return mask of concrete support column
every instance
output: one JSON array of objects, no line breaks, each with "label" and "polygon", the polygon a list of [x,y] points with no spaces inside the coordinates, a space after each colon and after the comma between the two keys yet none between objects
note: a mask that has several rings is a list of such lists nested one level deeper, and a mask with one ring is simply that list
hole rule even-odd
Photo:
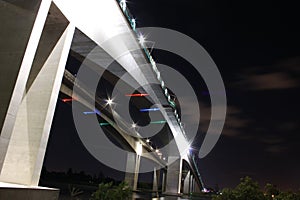
[{"label": "concrete support column", "polygon": [[158,190],[160,183],[160,170],[158,170],[155,168],[154,167],[153,176],[153,189],[152,187],[153,192],[158,192]]},{"label": "concrete support column", "polygon": [[170,194],[179,194],[181,190],[181,186],[182,168],[182,158],[173,156],[169,156],[168,160],[172,162],[173,163],[168,166],[167,171],[166,185],[166,189],[165,193]]},{"label": "concrete support column", "polygon": [[157,192],[158,190],[158,186],[157,182],[158,180],[157,176],[157,172],[156,168],[154,168],[153,173],[153,185],[152,190],[153,192]]},{"label": "concrete support column", "polygon": [[133,153],[128,152],[127,156],[126,171],[125,177],[124,181],[127,182],[130,187],[133,188],[134,183],[133,179],[134,180],[135,161],[135,154]]},{"label": "concrete support column", "polygon": [[[10,140],[16,119],[17,113],[23,97],[26,84],[37,48],[42,32],[50,5],[51,0],[37,1],[32,2],[12,1],[0,1],[0,19],[1,23],[0,36],[1,40],[0,61],[1,70],[0,77],[0,102],[1,100],[0,113],[0,173],[4,163]],[[23,9],[25,5],[27,9]]]},{"label": "concrete support column", "polygon": [[[1,139],[5,138],[9,133],[9,140],[7,144],[7,148],[1,155],[5,153],[1,169],[0,178],[0,182],[13,183],[30,186],[37,186],[38,184],[44,157],[57,99],[65,67],[75,28],[74,26],[68,24],[67,20],[63,21],[60,25],[55,24],[51,21],[48,26],[47,21],[39,44],[36,52],[32,52],[35,56],[26,85],[26,89],[22,91],[23,97],[18,109],[14,125],[11,133],[6,132],[1,135]],[[27,51],[31,51],[31,47],[27,46]],[[52,28],[57,25],[55,32]],[[48,10],[43,11],[48,13]]]},{"label": "concrete support column", "polygon": [[189,186],[188,190],[190,194],[192,191],[191,192],[192,184],[192,176],[193,176],[191,172],[190,170],[189,181]]},{"label": "concrete support column", "polygon": [[161,188],[162,192],[165,192],[166,186],[166,175],[165,171],[162,171],[162,190]]},{"label": "concrete support column", "polygon": [[191,175],[191,179],[190,188],[190,192],[193,193],[194,191],[194,180],[193,175]]},{"label": "concrete support column", "polygon": [[190,172],[189,170],[185,178],[184,183],[183,193],[187,193],[186,194],[190,193]]},{"label": "concrete support column", "polygon": [[136,162],[134,176],[133,190],[137,190],[138,178],[139,172],[140,162],[141,156],[137,154],[136,158]]},{"label": "concrete support column", "polygon": [[141,156],[137,154],[131,153],[129,152],[127,157],[126,172],[125,176],[125,180],[133,190],[137,190],[138,178],[139,173],[140,163]]}]

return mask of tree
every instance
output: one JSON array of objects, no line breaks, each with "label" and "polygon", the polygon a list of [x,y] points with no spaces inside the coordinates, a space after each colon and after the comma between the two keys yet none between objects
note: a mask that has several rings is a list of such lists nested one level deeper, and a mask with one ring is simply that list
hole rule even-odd
[{"label": "tree", "polygon": [[240,184],[236,187],[234,191],[236,199],[239,200],[265,200],[264,194],[263,193],[259,188],[259,187],[258,183],[253,181],[250,177],[244,177],[246,178],[242,178]]},{"label": "tree", "polygon": [[244,177],[246,178],[242,178],[240,184],[237,185],[233,190],[227,189],[222,190],[221,195],[215,196],[214,195],[213,200],[266,200],[266,199],[263,193],[259,188],[259,187],[258,183],[253,181],[250,177]]},{"label": "tree", "polygon": [[290,191],[286,192],[281,192],[279,195],[275,196],[274,200],[300,200],[300,195],[292,192]]},{"label": "tree", "polygon": [[131,192],[131,191],[127,183],[123,182],[116,186],[113,186],[113,182],[109,182],[111,183],[103,183],[99,184],[98,190],[93,193],[92,196],[91,200],[125,200],[129,199]]},{"label": "tree", "polygon": [[226,188],[221,191],[220,195],[216,196],[217,195],[213,196],[213,198],[211,199],[216,200],[236,200],[236,198],[234,194],[233,190]]},{"label": "tree", "polygon": [[274,199],[275,196],[279,195],[280,192],[275,185],[268,183],[267,183],[265,187],[265,196],[267,200],[271,200]]},{"label": "tree", "polygon": [[226,188],[221,191],[220,195],[214,195],[212,199],[213,200],[300,200],[300,190],[296,193],[291,191],[283,192],[278,189],[275,185],[269,184],[271,183],[266,184],[264,191],[265,191],[265,195],[259,188],[258,183],[254,181],[249,177],[244,177],[246,178],[242,178],[240,183],[233,189],[228,189]]},{"label": "tree", "polygon": [[70,194],[72,200],[79,200],[81,199],[77,196],[79,196],[84,192],[82,191],[78,188],[75,187],[71,185],[68,185]]}]

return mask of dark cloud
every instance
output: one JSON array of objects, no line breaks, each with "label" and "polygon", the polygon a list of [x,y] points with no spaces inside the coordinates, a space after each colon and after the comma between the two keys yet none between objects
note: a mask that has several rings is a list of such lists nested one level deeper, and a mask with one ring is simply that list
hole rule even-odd
[{"label": "dark cloud", "polygon": [[266,147],[265,151],[269,153],[275,154],[279,154],[284,153],[288,151],[288,148],[280,145],[270,145]]},{"label": "dark cloud", "polygon": [[284,138],[285,137],[281,137],[272,135],[270,136],[261,136],[263,137],[259,140],[262,142],[266,144],[274,145],[275,144],[279,144],[285,141]]},{"label": "dark cloud", "polygon": [[300,86],[298,77],[299,77],[297,73],[300,72],[300,57],[290,58],[282,60],[274,65],[270,65],[258,67],[254,67],[246,70],[240,75],[240,79],[238,82],[234,83],[235,87],[242,88],[245,90],[272,90],[283,89],[296,88]]},{"label": "dark cloud", "polygon": [[[250,123],[251,121],[249,118],[245,120],[245,117],[241,117],[241,110],[234,106],[227,106],[227,109],[225,122],[224,127],[222,131],[222,135],[225,136],[232,137],[239,136],[242,134],[242,130],[247,127]],[[207,105],[203,103],[200,103],[201,111],[200,129],[202,132],[206,132],[210,121],[216,121],[219,119],[215,119],[211,118],[211,109],[210,105]]]},{"label": "dark cloud", "polygon": [[294,80],[286,74],[284,73],[277,72],[273,73],[258,75],[250,75],[250,77],[245,81],[250,85],[249,89],[260,90],[281,89],[286,89],[296,87],[298,86],[298,84],[296,80]]}]

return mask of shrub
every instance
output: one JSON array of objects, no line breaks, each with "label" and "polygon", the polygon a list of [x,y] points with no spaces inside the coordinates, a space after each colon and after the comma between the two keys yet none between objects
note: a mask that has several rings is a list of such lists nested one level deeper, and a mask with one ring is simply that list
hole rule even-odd
[{"label": "shrub", "polygon": [[114,187],[112,182],[108,183],[103,183],[99,184],[98,189],[92,194],[91,199],[92,200],[125,200],[129,199],[130,195],[131,195],[131,191],[127,183],[123,182],[116,186],[115,185]]}]

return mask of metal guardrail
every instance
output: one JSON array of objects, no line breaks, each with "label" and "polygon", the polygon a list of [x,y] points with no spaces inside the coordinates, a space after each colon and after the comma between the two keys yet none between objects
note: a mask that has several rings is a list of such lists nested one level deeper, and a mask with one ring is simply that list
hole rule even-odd
[{"label": "metal guardrail", "polygon": [[195,156],[193,155],[191,156],[193,163],[194,167],[195,165],[196,172],[200,182],[203,189],[205,188],[205,186],[200,173],[195,160]]},{"label": "metal guardrail", "polygon": [[[168,101],[169,105],[173,108],[174,114],[180,127],[185,138],[187,139],[183,126],[183,125],[180,119],[177,111],[175,102],[172,100],[164,81],[163,81],[159,71],[154,60],[149,51],[143,42],[139,42],[146,56],[149,61],[156,76],[161,85],[161,87]],[[136,28],[136,21],[133,16],[128,9],[126,4],[126,0],[117,0],[118,3],[129,23],[132,29],[135,33],[137,37],[138,41],[142,34],[137,31]],[[202,188],[203,189],[205,189],[204,183],[201,176],[196,163],[194,156],[190,156],[192,162],[190,163],[194,166],[192,166],[196,172],[199,181]]]},{"label": "metal guardrail", "polygon": [[[146,56],[152,67],[152,69],[156,75],[156,77],[160,83],[162,89],[166,97],[169,104],[173,109],[174,110],[174,114],[177,120],[179,125],[183,131],[184,135],[185,135],[183,128],[183,125],[179,117],[178,113],[176,109],[176,105],[173,99],[172,99],[167,87],[166,86],[164,81],[163,81],[159,71],[153,58],[151,55],[151,54],[143,42],[139,42]],[[120,7],[128,21],[132,29],[135,33],[138,41],[141,36],[143,35],[137,31],[136,28],[136,21],[131,13],[127,7],[126,2],[125,0],[117,0],[118,4],[119,2]]]},{"label": "metal guardrail", "polygon": [[[184,131],[182,122],[181,122],[178,114],[176,109],[176,105],[174,101],[172,100],[164,81],[162,79],[160,75],[160,73],[156,66],[156,64],[154,60],[146,46],[142,43],[140,41],[140,44],[144,51],[146,56],[151,64],[152,68],[156,75],[158,80],[160,83],[166,97],[170,105],[173,109],[174,110],[174,114],[180,126],[184,136],[186,137],[185,131]],[[126,2],[125,0],[117,0],[124,14],[127,18],[128,21],[131,26],[132,29],[135,33],[138,39],[142,35],[136,31],[136,21],[131,13],[127,7]],[[204,190],[205,187],[196,163],[193,155],[192,157],[192,163],[191,163],[196,171],[198,177],[201,185]]]}]

